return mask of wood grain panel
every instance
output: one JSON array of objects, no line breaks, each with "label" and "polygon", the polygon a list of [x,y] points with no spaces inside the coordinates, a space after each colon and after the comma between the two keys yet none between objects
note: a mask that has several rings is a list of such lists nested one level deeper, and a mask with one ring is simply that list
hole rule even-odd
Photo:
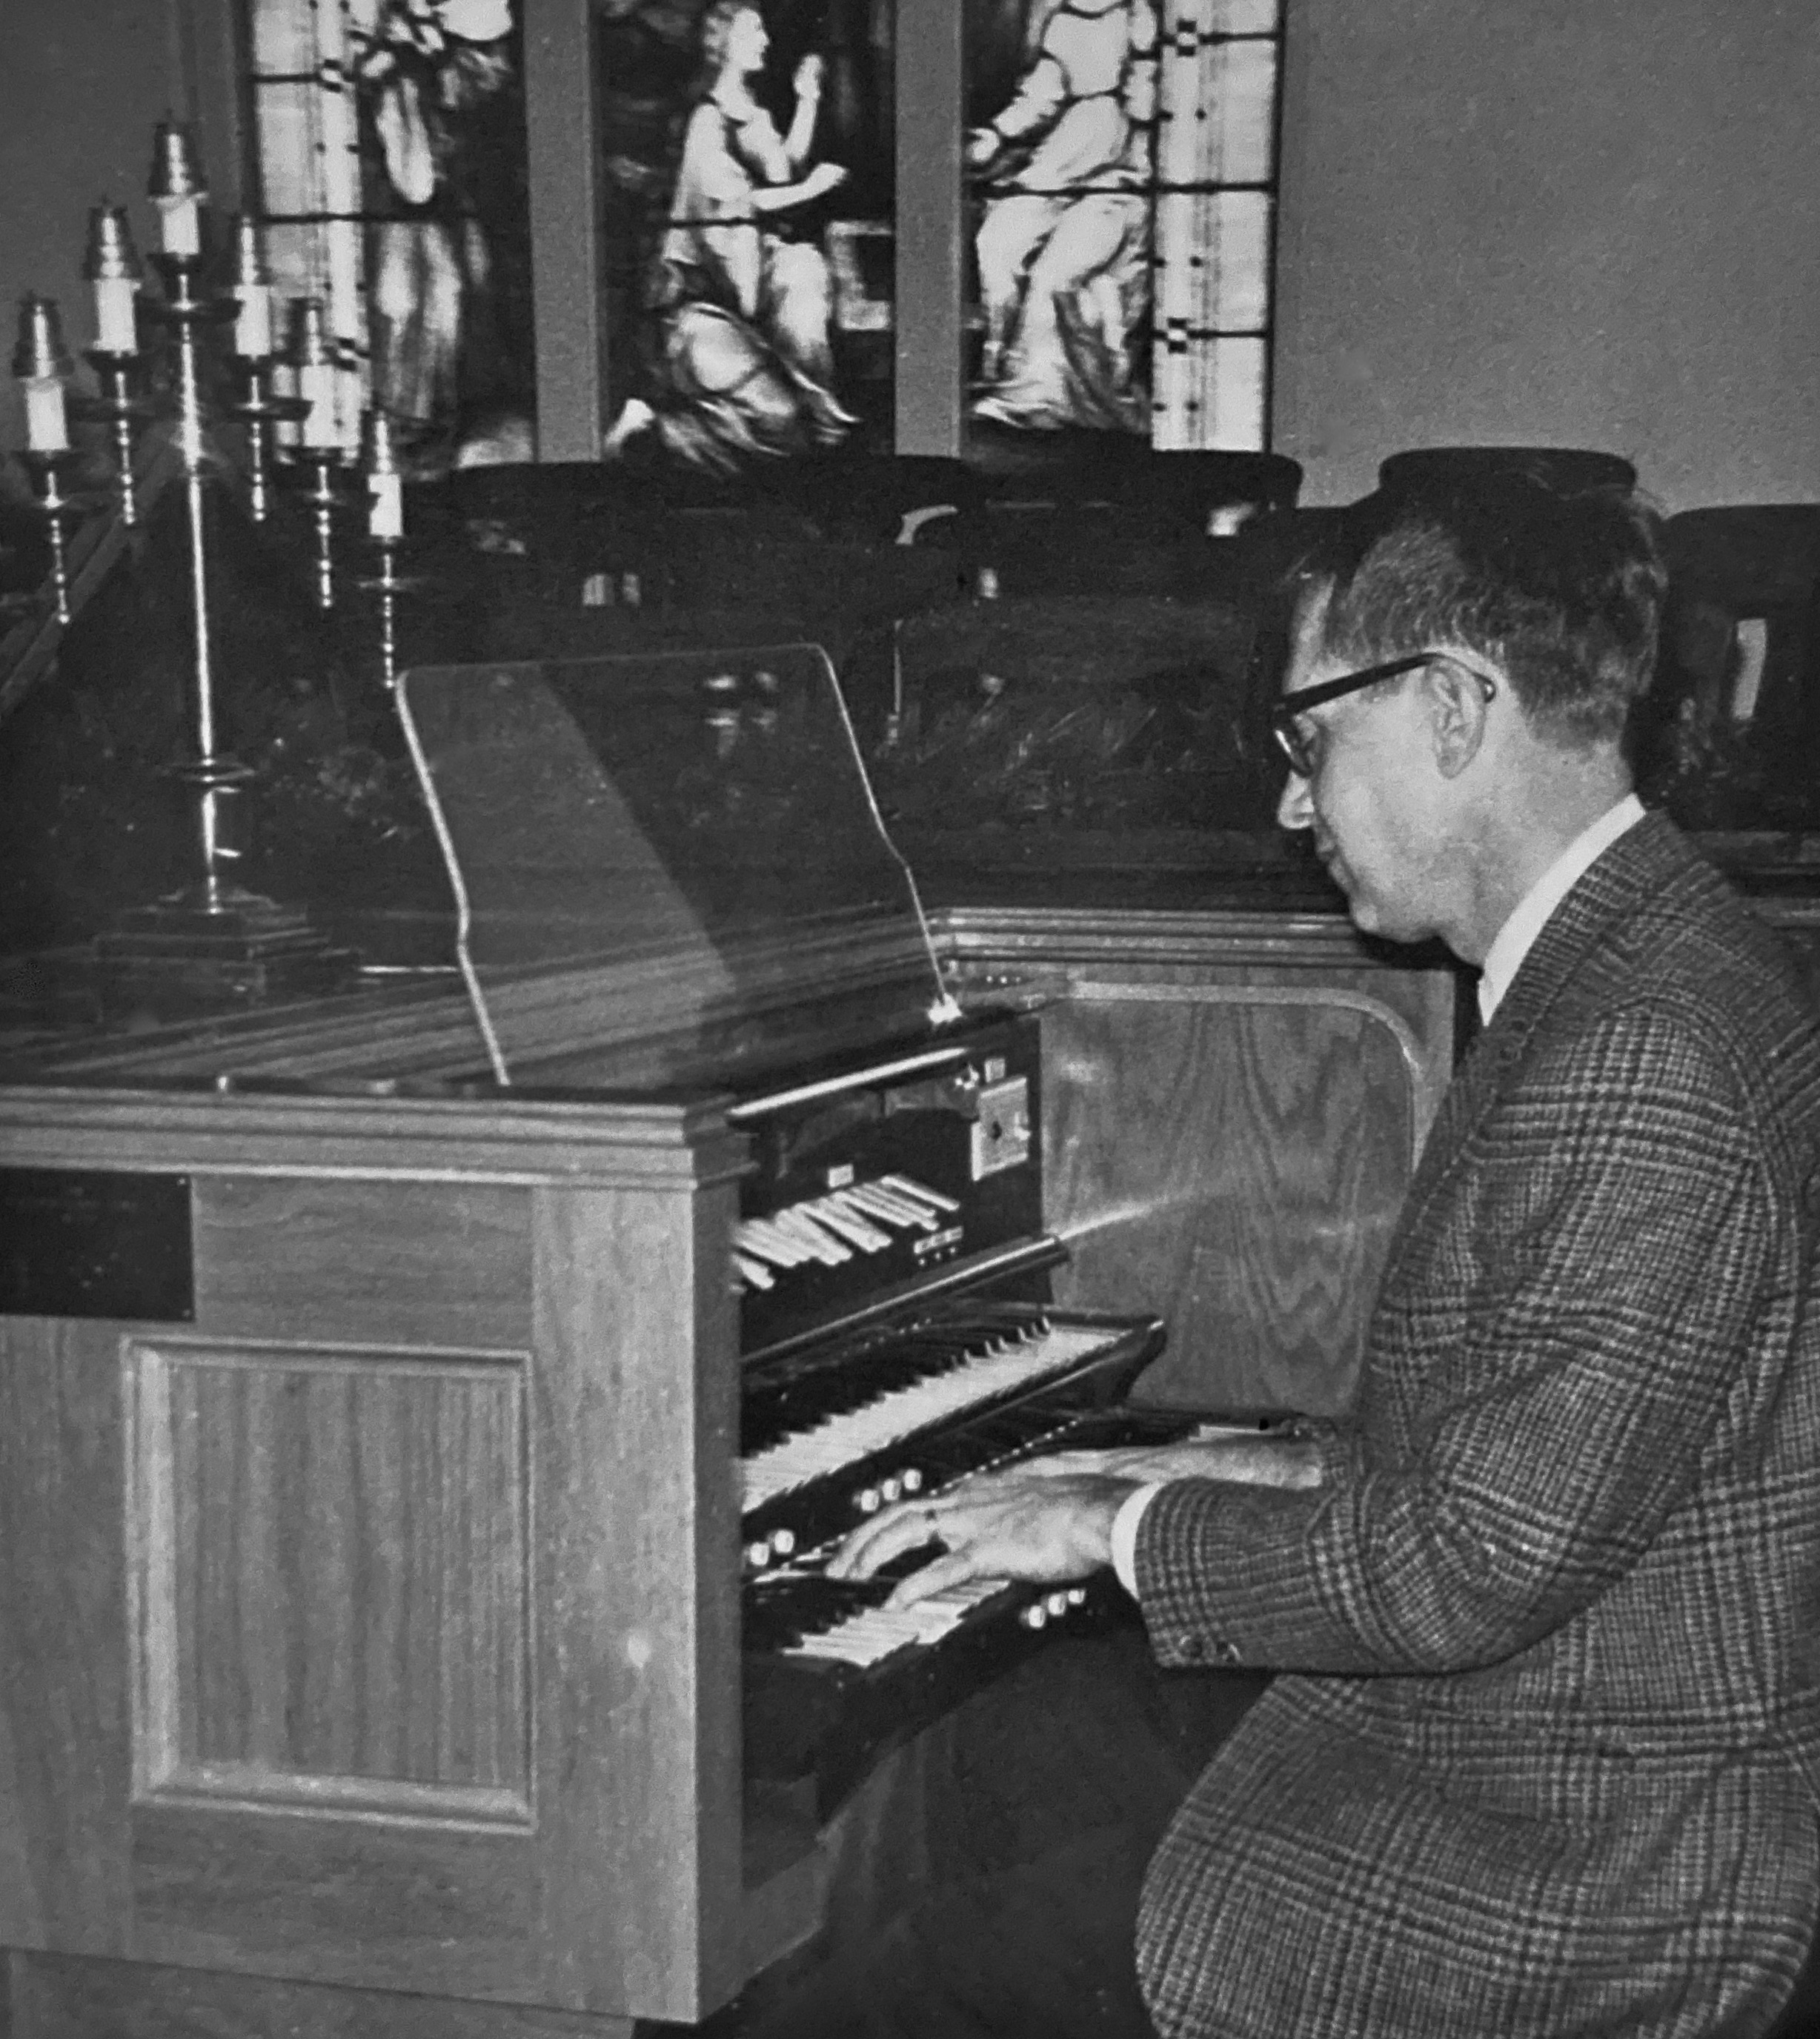
[{"label": "wood grain panel", "polygon": [[197,1298],[199,1317],[215,1335],[468,1347],[527,1346],[531,1329],[529,1193],[486,1186],[310,1179],[203,1176],[194,1188]]},{"label": "wood grain panel", "polygon": [[1357,996],[1384,1014],[1412,1048],[1418,1137],[1424,1137],[1451,1076],[1460,988],[1458,969],[1435,951],[1400,951],[1365,940],[1343,917],[1257,911],[1049,907],[950,908],[936,917],[937,939],[948,970],[977,997],[1016,986],[1039,997],[1067,998],[1097,986],[1252,986]]},{"label": "wood grain panel", "polygon": [[698,2018],[744,1980],[739,1779],[736,1325],[725,1257],[735,1192],[724,1183],[694,1196],[546,1190],[537,1197],[537,1407],[539,1608],[547,1610],[538,1684],[538,1802],[560,1800],[563,1818],[545,1842],[545,1931],[553,2002],[669,2018]]},{"label": "wood grain panel", "polygon": [[520,2006],[460,2002],[446,1997],[358,1990],[121,1962],[14,1954],[10,2024],[0,2026],[8,2039],[633,2039],[629,2021]]},{"label": "wood grain panel", "polygon": [[131,1438],[135,1798],[144,1802],[196,1796],[417,1818],[530,1823],[528,1527],[522,1364],[508,1358],[431,1360],[348,1350],[306,1350],[135,1341],[126,1353]]},{"label": "wood grain panel", "polygon": [[[526,1099],[511,1091],[481,1099],[389,1096],[367,1099],[310,1092],[194,1095],[155,1090],[70,1088],[36,1084],[0,1088],[0,1136],[10,1166],[172,1170],[197,1175],[366,1179],[388,1185],[423,1182],[528,1185],[547,1180],[653,1187],[741,1169],[746,1158],[743,1141],[727,1133],[711,1103],[681,1107],[626,1101]],[[128,1086],[140,1079],[128,1071],[120,1080]]]},{"label": "wood grain panel", "polygon": [[538,2001],[542,1963],[536,1836],[532,1834],[345,1818],[310,1818],[226,1805],[150,1804],[134,1810],[132,1859],[135,1931],[127,1952],[141,1960],[203,1969],[275,1974],[344,1985],[384,1987],[441,1995]]},{"label": "wood grain panel", "polygon": [[107,1323],[0,1320],[0,1942],[104,1953],[127,1952],[131,1915],[125,1875],[128,1783],[127,1655],[119,1613],[125,1601],[120,1508],[120,1328]]},{"label": "wood grain panel", "polygon": [[1066,1300],[1117,1310],[1161,1309],[1170,1323],[1170,1348],[1140,1383],[1139,1395],[1159,1399],[1333,1411],[1352,1397],[1377,1279],[1414,1163],[1450,1078],[1459,985],[1445,960],[1366,943],[1343,918],[1287,911],[1045,906],[953,908],[940,916],[939,937],[952,974],[976,996],[1034,995],[1044,1004],[1047,1220],[1070,1241],[1074,1259],[1057,1283]]},{"label": "wood grain panel", "polygon": [[1418,1131],[1415,1071],[1407,1031],[1367,1001],[1311,983],[1295,988],[1082,985],[1045,1016],[1047,1220],[1070,1244],[1073,1259],[1057,1282],[1063,1300],[1098,1308],[1162,1310],[1170,1325],[1170,1347],[1140,1384],[1145,1399],[1329,1413],[1347,1406],[1355,1385],[1366,1312],[1412,1164]]}]

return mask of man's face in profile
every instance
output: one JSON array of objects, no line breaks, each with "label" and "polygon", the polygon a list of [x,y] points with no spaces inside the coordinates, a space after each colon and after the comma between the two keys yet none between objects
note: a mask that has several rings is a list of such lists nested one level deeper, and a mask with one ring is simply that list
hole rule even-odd
[{"label": "man's face in profile", "polygon": [[[1421,671],[1418,670],[1317,705],[1296,718],[1295,738],[1308,770],[1290,773],[1278,806],[1277,819],[1285,829],[1310,831],[1316,854],[1347,899],[1350,917],[1362,932],[1406,943],[1427,939],[1437,930],[1433,902],[1445,839],[1434,805],[1446,786],[1434,767]],[[1324,636],[1331,590],[1324,586],[1310,590],[1298,604],[1282,691],[1286,694],[1345,677],[1354,664],[1328,650]]]}]

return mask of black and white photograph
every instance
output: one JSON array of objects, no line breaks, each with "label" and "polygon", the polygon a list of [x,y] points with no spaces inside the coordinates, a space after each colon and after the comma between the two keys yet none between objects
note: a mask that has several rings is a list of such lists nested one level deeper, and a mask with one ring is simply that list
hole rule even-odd
[{"label": "black and white photograph", "polygon": [[1820,10],[1799,0],[4,0],[0,36],[0,2039],[1811,2039],[1820,2032]]}]

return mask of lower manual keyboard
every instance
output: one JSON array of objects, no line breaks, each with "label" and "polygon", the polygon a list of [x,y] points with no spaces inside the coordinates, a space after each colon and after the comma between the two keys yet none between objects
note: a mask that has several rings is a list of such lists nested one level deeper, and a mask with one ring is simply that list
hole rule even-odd
[{"label": "lower manual keyboard", "polygon": [[1004,1581],[975,1580],[911,1606],[894,1609],[883,1604],[893,1587],[893,1580],[838,1581],[800,1567],[785,1567],[766,1575],[747,1597],[745,1627],[746,1647],[769,1648],[783,1655],[814,1657],[865,1667],[908,1647],[931,1646],[944,1638],[969,1615],[1005,1589]]},{"label": "lower manual keyboard", "polygon": [[893,1609],[882,1604],[891,1589],[891,1581],[864,1582],[868,1590],[826,1601],[813,1589],[838,1584],[809,1574],[781,1571],[768,1575],[760,1598],[772,1604],[758,1623],[748,1614],[748,1633],[774,1625],[788,1636],[777,1644],[777,1654],[787,1657],[819,1659],[866,1669],[906,1649],[934,1646],[994,1600],[1004,1600],[1027,1628],[1036,1629],[1085,1602],[1086,1589],[1075,1586],[1033,1593],[994,1578],[966,1581],[911,1605]]},{"label": "lower manual keyboard", "polygon": [[[934,1555],[929,1547],[904,1555],[883,1576],[866,1581],[829,1579],[821,1568],[836,1546],[831,1544],[747,1581],[743,1596],[746,1768],[749,1786],[761,1789],[811,1784],[819,1817],[826,1818],[883,1752],[988,1684],[1044,1641],[1043,1631],[1081,1634],[1136,1618],[1133,1603],[1109,1578],[1058,1587],[977,1580],[900,1611],[883,1607],[895,1581]],[[1047,1450],[1168,1444],[1203,1432],[1205,1418],[1193,1412],[1118,1407],[1081,1410],[1044,1424],[1043,1437],[978,1462],[981,1471]]]}]

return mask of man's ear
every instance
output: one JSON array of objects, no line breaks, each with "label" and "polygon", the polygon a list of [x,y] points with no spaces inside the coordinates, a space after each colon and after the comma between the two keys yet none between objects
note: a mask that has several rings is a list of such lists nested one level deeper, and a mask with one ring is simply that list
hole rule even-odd
[{"label": "man's ear", "polygon": [[1472,669],[1443,655],[1423,669],[1419,678],[1427,693],[1434,753],[1438,769],[1444,778],[1456,777],[1472,763],[1484,741],[1488,704],[1484,684]]}]

